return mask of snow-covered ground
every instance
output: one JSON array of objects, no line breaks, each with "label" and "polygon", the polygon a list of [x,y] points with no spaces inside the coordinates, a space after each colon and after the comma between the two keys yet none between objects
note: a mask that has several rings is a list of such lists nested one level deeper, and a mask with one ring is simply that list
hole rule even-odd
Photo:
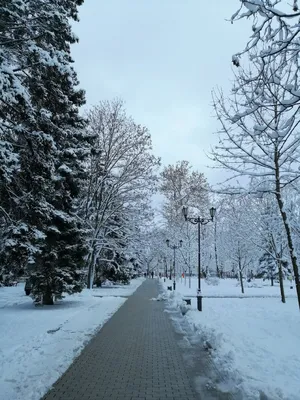
[{"label": "snow-covered ground", "polygon": [[31,299],[24,294],[24,285],[0,288],[0,398],[4,400],[39,400],[79,354],[88,341],[126,300],[125,296],[131,295],[142,282],[143,277],[132,281],[130,285],[110,288],[96,289],[91,291],[85,290],[79,294],[67,297],[53,306],[34,307]]},{"label": "snow-covered ground", "polygon": [[[228,279],[216,280],[220,283],[217,285],[213,284],[215,278],[210,278],[211,284],[208,284],[205,279],[201,279],[201,287],[203,296],[212,297],[259,297],[263,296],[268,297],[276,297],[280,298],[280,292],[279,283],[274,281],[274,286],[271,286],[270,280],[255,279],[250,282],[244,282],[244,296],[241,292],[241,288],[239,282],[235,279]],[[176,282],[176,287],[178,291],[183,294],[196,296],[198,284],[198,281],[196,277],[191,277],[191,288],[189,288],[189,279],[179,278]],[[293,289],[290,289],[290,284],[288,280],[284,280],[284,284],[286,297],[296,297],[295,285],[292,282]],[[169,286],[173,283],[169,280],[167,280],[168,286]]]},{"label": "snow-covered ground", "polygon": [[[290,285],[286,282],[286,292],[288,296],[286,304],[281,304],[278,284],[272,288],[269,281],[258,281],[250,287],[245,288],[245,298],[229,298],[230,295],[235,296],[239,295],[240,289],[235,280],[220,280],[219,286],[211,286],[202,281],[202,296],[227,296],[223,298],[203,298],[203,311],[199,312],[196,308],[196,299],[192,297],[192,304],[189,311],[185,315],[182,323],[187,325],[203,339],[203,343],[209,347],[214,363],[219,371],[223,372],[231,386],[232,392],[236,393],[241,390],[244,394],[244,399],[260,399],[260,392],[265,393],[270,400],[300,400],[300,316],[294,288],[290,290]],[[197,278],[192,278],[192,289],[188,289],[188,280],[184,286],[184,280],[177,282],[176,292],[166,292],[171,306],[179,307],[182,302],[182,298],[188,294],[195,295],[197,283]],[[170,286],[171,282],[161,280],[163,287]],[[254,298],[257,296],[267,296],[269,297]],[[181,310],[186,308],[181,305]]]}]

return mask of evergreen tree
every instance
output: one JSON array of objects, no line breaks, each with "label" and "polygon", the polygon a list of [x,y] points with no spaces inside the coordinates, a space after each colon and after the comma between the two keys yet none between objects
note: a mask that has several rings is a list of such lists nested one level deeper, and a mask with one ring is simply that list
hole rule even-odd
[{"label": "evergreen tree", "polygon": [[257,273],[257,277],[270,279],[271,280],[271,284],[273,287],[275,277],[278,276],[278,271],[276,263],[276,261],[272,255],[268,252],[264,252],[264,254],[260,257],[259,261],[259,265]]},{"label": "evergreen tree", "polygon": [[[4,0],[0,5],[0,222],[1,236],[0,257],[1,269],[4,274],[13,271],[13,275],[17,273],[18,267],[23,261],[24,249],[21,244],[25,244],[24,233],[27,237],[27,228],[17,216],[17,201],[12,201],[13,189],[15,185],[14,181],[20,167],[18,152],[15,146],[16,140],[20,131],[20,122],[23,117],[30,114],[30,100],[23,82],[24,73],[22,73],[23,57],[26,52],[29,24],[26,26],[26,13],[28,16],[28,5],[21,1],[11,0]],[[15,253],[17,249],[21,251]]]},{"label": "evergreen tree", "polygon": [[[21,7],[21,1],[8,2],[7,20],[12,19],[11,25],[19,21],[17,11],[21,16],[18,30],[13,28],[14,37],[7,46],[5,62],[14,68],[10,81],[17,80],[20,95],[10,96],[9,100],[14,107],[9,104],[2,109],[1,116],[8,125],[6,131],[13,140],[11,146],[14,150],[19,168],[10,183],[7,208],[13,221],[22,221],[22,243],[27,244],[22,253],[28,264],[33,284],[33,295],[37,298],[42,298],[44,304],[53,304],[53,296],[60,297],[64,292],[71,293],[81,290],[80,268],[83,264],[86,247],[82,229],[78,223],[75,207],[80,185],[85,173],[84,161],[89,149],[89,142],[87,134],[83,133],[84,121],[78,114],[78,107],[84,104],[84,93],[77,89],[78,81],[71,64],[70,45],[77,41],[72,33],[69,20],[77,18],[77,6],[83,4],[81,0],[73,1],[69,0],[55,1],[29,0]],[[18,257],[19,241],[12,236],[20,236],[20,232],[13,228],[8,239],[11,246],[5,246],[4,258]],[[6,186],[2,178],[2,187]]]}]

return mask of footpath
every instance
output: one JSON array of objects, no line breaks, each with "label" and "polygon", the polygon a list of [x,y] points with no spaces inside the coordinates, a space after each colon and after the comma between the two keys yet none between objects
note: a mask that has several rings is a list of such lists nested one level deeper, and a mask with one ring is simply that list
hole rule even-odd
[{"label": "footpath", "polygon": [[159,295],[159,288],[157,280],[147,279],[112,317],[95,336],[79,356],[45,396],[41,400],[196,400],[200,398],[194,390],[192,382],[185,367],[182,351],[178,345],[174,328],[164,308],[163,302],[150,301]]}]

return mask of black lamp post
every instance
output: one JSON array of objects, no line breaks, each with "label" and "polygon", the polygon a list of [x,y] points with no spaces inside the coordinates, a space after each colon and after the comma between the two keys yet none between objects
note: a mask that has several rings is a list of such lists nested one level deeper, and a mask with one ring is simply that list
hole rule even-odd
[{"label": "black lamp post", "polygon": [[[170,240],[168,239],[167,238],[166,243],[168,247],[173,249],[173,269],[174,273],[173,288],[174,292],[176,288],[176,283],[175,279],[176,275],[175,263],[176,259],[176,249],[182,247],[182,240],[180,240],[178,245],[170,245]],[[171,277],[171,271],[170,273],[170,279]]]},{"label": "black lamp post", "polygon": [[188,207],[183,207],[182,209],[183,215],[186,221],[190,222],[193,224],[197,224],[198,226],[198,280],[197,301],[197,305],[198,311],[202,311],[202,304],[201,283],[201,225],[205,225],[210,222],[212,222],[216,212],[216,210],[214,207],[210,208],[210,218],[192,217],[188,217]]}]

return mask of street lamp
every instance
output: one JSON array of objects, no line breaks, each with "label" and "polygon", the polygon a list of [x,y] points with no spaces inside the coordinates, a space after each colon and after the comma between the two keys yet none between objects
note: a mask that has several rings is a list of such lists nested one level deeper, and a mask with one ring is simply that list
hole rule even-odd
[{"label": "street lamp", "polygon": [[[168,247],[173,249],[173,265],[174,273],[173,288],[174,292],[176,288],[176,283],[175,279],[176,275],[175,263],[176,257],[176,249],[177,249],[183,246],[182,245],[183,241],[181,240],[180,240],[178,245],[170,245],[170,240],[168,239],[167,238],[166,243]],[[171,278],[171,273],[170,276]]]},{"label": "street lamp", "polygon": [[202,304],[201,283],[201,225],[205,225],[208,223],[213,221],[216,211],[217,210],[213,207],[210,208],[210,218],[192,217],[188,217],[188,207],[183,206],[182,211],[183,215],[186,221],[190,222],[193,224],[197,224],[198,226],[198,280],[197,301],[197,305],[198,311],[202,311]]}]

